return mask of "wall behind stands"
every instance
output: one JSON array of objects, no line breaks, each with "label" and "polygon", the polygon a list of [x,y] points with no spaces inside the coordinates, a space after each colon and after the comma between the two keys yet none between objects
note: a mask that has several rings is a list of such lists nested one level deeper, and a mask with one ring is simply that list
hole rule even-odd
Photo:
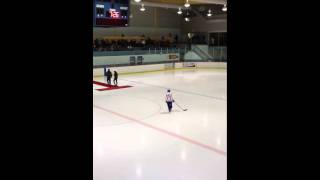
[{"label": "wall behind stands", "polygon": [[[93,59],[93,66],[100,66],[114,64],[129,64],[130,62],[130,57],[132,56],[127,56],[123,55],[125,56],[94,56]],[[131,55],[137,58],[137,56],[142,56],[143,58],[143,62],[146,63],[168,62],[177,61],[179,60],[179,54],[177,53],[173,53],[169,54],[155,54],[137,55]]]},{"label": "wall behind stands", "polygon": [[93,28],[93,38],[100,38],[106,36],[120,36],[122,33],[126,36],[132,36],[145,34],[143,35],[147,36],[165,36],[170,33],[174,36],[177,34],[180,38],[181,26],[181,17],[177,16],[176,9],[169,9],[157,7],[147,7],[145,12],[140,12],[140,6],[131,5],[130,10],[133,18],[130,18],[129,27],[100,28],[96,27]]},{"label": "wall behind stands", "polygon": [[[121,75],[121,74],[126,73],[130,73],[145,72],[154,71],[165,70],[166,68],[165,64],[156,64],[152,65],[146,65],[132,66],[118,67],[114,67],[110,68],[112,72],[113,71],[115,70]],[[226,69],[227,67],[227,63],[221,62],[195,62],[190,64],[195,64],[195,67],[191,67],[191,69],[196,68],[213,68]],[[94,68],[93,71],[93,76],[95,77],[104,75],[104,68]],[[175,69],[187,68],[189,67],[184,67],[183,63],[175,63]],[[121,80],[121,76],[120,76],[120,80]],[[191,63],[186,63],[189,64]]]},{"label": "wall behind stands", "polygon": [[219,15],[221,16],[217,16],[211,20],[208,20],[203,17],[195,17],[191,19],[191,22],[186,22],[182,20],[181,24],[182,28],[182,30],[181,34],[185,37],[188,32],[206,32],[204,33],[213,32],[227,32],[227,16],[225,15]]}]

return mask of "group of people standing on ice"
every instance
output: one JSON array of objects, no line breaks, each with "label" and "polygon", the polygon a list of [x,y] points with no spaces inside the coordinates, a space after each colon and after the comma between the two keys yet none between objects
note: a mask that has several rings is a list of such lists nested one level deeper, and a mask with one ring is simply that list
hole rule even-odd
[{"label": "group of people standing on ice", "polygon": [[[111,71],[110,70],[109,68],[105,75],[107,76],[107,82],[110,86],[111,84],[111,80],[112,76],[113,76]],[[117,82],[118,78],[118,74],[117,71],[114,71],[114,77],[113,82],[116,87],[118,84],[118,80]]]}]

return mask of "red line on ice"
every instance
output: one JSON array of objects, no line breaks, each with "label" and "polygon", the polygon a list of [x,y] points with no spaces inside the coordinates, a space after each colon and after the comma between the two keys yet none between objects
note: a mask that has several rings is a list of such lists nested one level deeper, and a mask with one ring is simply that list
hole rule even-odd
[{"label": "red line on ice", "polygon": [[139,124],[150,128],[166,134],[184,141],[200,146],[209,150],[217,153],[221,155],[226,156],[226,152],[223,151],[205,144],[198,142],[194,140],[177,134],[157,127],[144,122],[138,120],[128,116],[121,114],[105,108],[100,107],[96,105],[92,105],[95,107],[102,110],[110,113],[121,117],[128,120],[133,121]]},{"label": "red line on ice", "polygon": [[92,83],[97,85],[107,87],[105,88],[97,89],[95,90],[101,91],[112,90],[116,89],[120,89],[132,87],[133,86],[127,86],[129,85],[123,86],[119,86],[111,85],[104,83],[96,81],[92,81],[94,82]]}]

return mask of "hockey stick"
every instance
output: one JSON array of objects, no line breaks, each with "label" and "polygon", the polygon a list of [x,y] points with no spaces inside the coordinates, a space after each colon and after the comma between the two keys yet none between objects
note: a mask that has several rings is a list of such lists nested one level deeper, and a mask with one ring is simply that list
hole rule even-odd
[{"label": "hockey stick", "polygon": [[187,111],[189,109],[184,109],[180,106],[174,101],[174,102],[178,107],[184,111]]}]

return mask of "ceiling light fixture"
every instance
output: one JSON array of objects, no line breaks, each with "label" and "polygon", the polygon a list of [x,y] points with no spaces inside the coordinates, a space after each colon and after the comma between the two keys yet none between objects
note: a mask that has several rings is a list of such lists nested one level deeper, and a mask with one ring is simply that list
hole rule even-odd
[{"label": "ceiling light fixture", "polygon": [[191,6],[190,5],[188,1],[188,0],[185,1],[187,2],[183,5],[187,8]]},{"label": "ceiling light fixture", "polygon": [[190,22],[190,15],[188,10],[185,17],[185,21],[187,22]]},{"label": "ceiling light fixture", "polygon": [[182,12],[181,7],[179,7],[179,11],[177,12],[179,15],[183,13]]},{"label": "ceiling light fixture", "polygon": [[210,17],[212,16],[211,8],[210,10],[209,8],[207,16]]},{"label": "ceiling light fixture", "polygon": [[224,6],[222,9],[222,11],[225,11],[223,12],[227,11],[227,7],[225,3]]},{"label": "ceiling light fixture", "polygon": [[141,4],[140,12],[141,10],[142,12],[146,10],[144,6],[144,4]]}]

